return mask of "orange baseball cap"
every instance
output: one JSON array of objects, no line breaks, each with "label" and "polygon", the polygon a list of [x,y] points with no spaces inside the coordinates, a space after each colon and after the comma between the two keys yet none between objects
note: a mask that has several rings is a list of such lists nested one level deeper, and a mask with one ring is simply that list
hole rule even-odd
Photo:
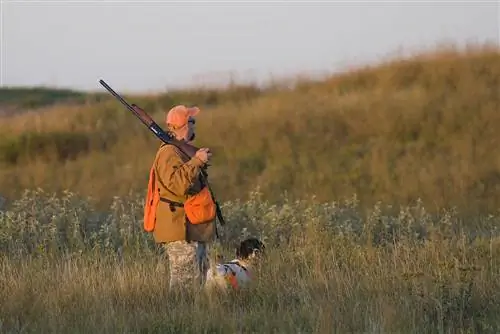
[{"label": "orange baseball cap", "polygon": [[189,118],[197,115],[201,110],[197,107],[187,107],[184,105],[177,105],[169,110],[166,116],[166,123],[174,128],[180,128],[184,126],[188,123]]}]

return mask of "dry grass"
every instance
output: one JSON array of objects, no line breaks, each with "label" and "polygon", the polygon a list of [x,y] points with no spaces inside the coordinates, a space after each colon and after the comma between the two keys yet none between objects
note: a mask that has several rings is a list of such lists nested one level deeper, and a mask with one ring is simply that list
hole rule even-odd
[{"label": "dry grass", "polygon": [[261,266],[256,283],[247,290],[230,296],[210,299],[195,293],[181,296],[168,292],[168,269],[162,254],[155,252],[150,235],[140,232],[142,198],[117,198],[105,212],[97,212],[87,203],[71,194],[59,198],[39,192],[26,194],[0,215],[0,273],[2,280],[0,287],[0,330],[5,333],[58,332],[97,332],[102,333],[133,332],[186,333],[287,332],[330,333],[335,332],[392,333],[492,333],[500,331],[500,292],[500,238],[495,228],[500,221],[499,217],[486,216],[465,220],[452,211],[443,210],[440,215],[429,215],[420,204],[394,211],[380,204],[364,212],[353,198],[343,202],[315,203],[283,201],[280,206],[262,200],[262,194],[252,192],[252,199],[246,202],[225,202],[223,208],[228,223],[221,240],[213,249],[231,258],[231,246],[249,234],[261,237],[267,244],[268,253]]},{"label": "dry grass", "polygon": [[[500,331],[500,266],[499,203],[500,160],[494,153],[499,144],[500,55],[497,49],[481,48],[464,51],[446,50],[350,72],[317,83],[304,81],[292,90],[274,87],[264,92],[252,87],[232,87],[226,90],[193,90],[153,96],[135,96],[130,98],[162,121],[162,110],[176,103],[199,104],[204,111],[198,124],[199,144],[211,147],[215,153],[210,175],[228,224],[214,250],[231,257],[234,244],[250,234],[265,240],[269,251],[254,287],[225,298],[207,299],[199,295],[180,296],[169,293],[164,255],[156,251],[151,236],[142,232],[142,209],[148,170],[159,141],[116,101],[95,96],[78,105],[57,105],[0,119],[0,192],[14,201],[5,207],[0,202],[0,331],[5,333],[58,332],[152,332],[167,333],[260,332],[466,333],[496,333]],[[36,104],[51,100],[37,95]],[[38,186],[46,190],[27,191]],[[378,199],[393,206],[381,206]]]},{"label": "dry grass", "polygon": [[[218,91],[197,90],[143,97],[135,96],[129,101],[138,103],[162,123],[162,111],[177,102],[199,104],[204,111],[198,124],[198,145],[211,147],[215,154],[210,176],[220,199],[247,198],[250,190],[259,185],[271,200],[284,191],[297,198],[314,194],[323,201],[358,193],[361,201],[369,205],[381,200],[404,204],[421,198],[430,209],[453,205],[476,212],[495,209],[499,204],[500,159],[493,153],[500,143],[497,129],[500,125],[500,57],[497,49],[486,47],[460,51],[451,49],[386,63],[338,75],[321,82],[301,81],[294,90],[274,88],[267,91],[246,87]],[[94,197],[105,206],[115,196],[145,190],[148,171],[159,141],[128,111],[115,100],[102,100],[78,106],[55,105],[44,112],[2,119],[0,130],[9,139],[4,146],[15,147],[21,158],[15,165],[4,162],[0,170],[0,187],[5,196],[14,198],[20,194],[20,189],[41,187],[48,190],[61,191],[66,189]],[[22,139],[30,133],[42,133],[47,136],[46,143],[51,149],[24,148]],[[50,140],[57,130],[60,137],[75,134],[75,154],[68,156],[64,154],[65,146],[56,139]]]}]

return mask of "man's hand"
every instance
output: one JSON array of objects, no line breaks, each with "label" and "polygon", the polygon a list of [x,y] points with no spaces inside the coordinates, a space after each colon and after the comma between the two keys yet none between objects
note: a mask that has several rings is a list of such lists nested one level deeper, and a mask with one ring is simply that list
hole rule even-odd
[{"label": "man's hand", "polygon": [[212,155],[212,154],[208,148],[200,148],[194,155],[204,163],[207,163],[210,159]]}]

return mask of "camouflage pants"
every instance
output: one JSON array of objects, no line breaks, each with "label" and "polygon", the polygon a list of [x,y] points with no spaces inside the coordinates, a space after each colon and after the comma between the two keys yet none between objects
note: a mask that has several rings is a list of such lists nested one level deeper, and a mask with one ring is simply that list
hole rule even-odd
[{"label": "camouflage pants", "polygon": [[166,243],[164,246],[168,257],[170,278],[169,276],[169,286],[170,290],[176,289],[180,287],[185,288],[195,286],[202,286],[205,282],[207,271],[209,266],[209,262],[207,246],[205,243],[197,242],[176,241],[174,242]]}]

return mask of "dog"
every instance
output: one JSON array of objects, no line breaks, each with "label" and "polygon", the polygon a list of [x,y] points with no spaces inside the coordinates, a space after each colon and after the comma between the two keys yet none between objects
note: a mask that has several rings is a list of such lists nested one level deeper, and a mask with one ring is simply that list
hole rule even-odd
[{"label": "dog", "polygon": [[235,290],[239,290],[247,286],[254,279],[253,272],[255,262],[258,261],[263,254],[266,246],[257,238],[249,238],[242,241],[236,249],[236,258],[228,262],[217,263],[214,268],[208,268],[207,277],[205,285],[206,289],[211,290],[218,288],[224,291]]}]

